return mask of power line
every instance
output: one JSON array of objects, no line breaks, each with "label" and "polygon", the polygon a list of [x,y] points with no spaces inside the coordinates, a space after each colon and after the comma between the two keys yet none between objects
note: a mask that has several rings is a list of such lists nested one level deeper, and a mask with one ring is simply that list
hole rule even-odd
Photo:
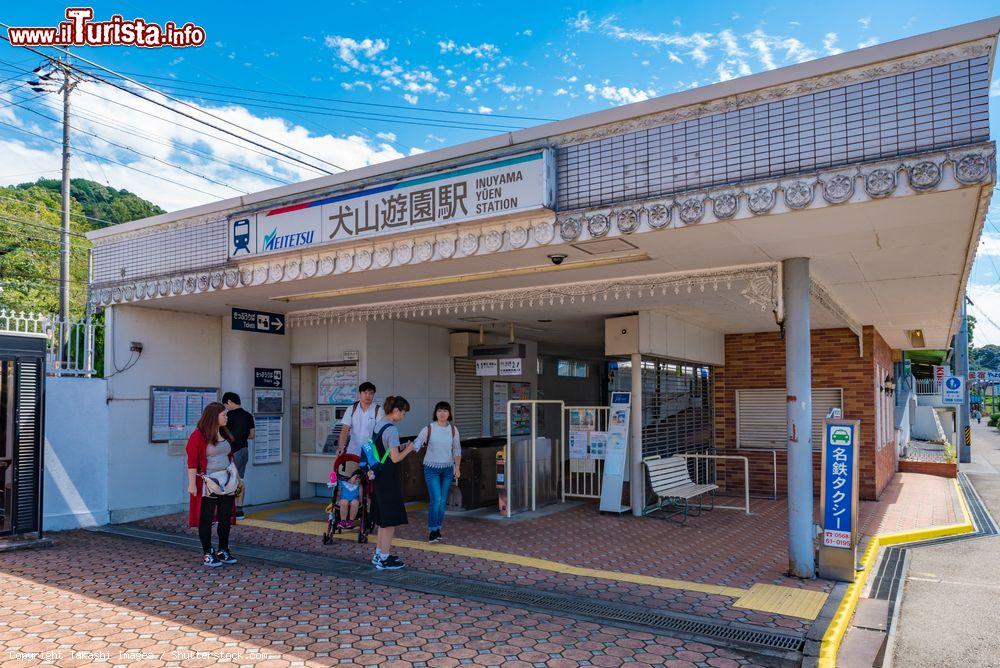
[{"label": "power line", "polygon": [[[103,157],[76,147],[75,151],[97,158],[104,159],[111,163],[116,164],[140,173],[207,195],[216,199],[223,199],[223,197],[217,194],[208,192],[192,186],[175,181],[166,177],[161,176],[118,161]],[[9,123],[0,121],[0,125],[6,126],[18,131],[44,140],[53,143],[60,143],[60,142],[35,132],[29,131]]]},{"label": "power line", "polygon": [[[171,162],[161,159],[154,155],[149,155],[131,147],[116,143],[101,136],[70,124],[70,128],[86,135],[92,136],[105,142],[110,145],[123,150],[130,151],[142,157],[156,161],[168,166],[182,171],[217,185],[223,186],[242,194],[248,194],[248,192],[189,169]],[[47,115],[27,106],[22,103],[17,104],[23,109],[48,120],[59,123],[59,119]],[[89,153],[92,155],[99,155],[95,153]]]},{"label": "power line", "polygon": [[982,308],[977,305],[966,295],[966,299],[968,300],[969,304],[976,308],[989,323],[999,330],[1000,330],[1000,325],[999,325],[989,317],[989,315]]},{"label": "power line", "polygon": [[[25,200],[3,195],[0,195],[0,199],[3,199],[29,205],[38,208],[43,209],[57,213],[62,213],[61,209],[46,206],[42,204],[34,202],[30,202]],[[72,216],[81,217],[91,221],[103,223],[110,225],[118,224],[113,221],[108,221],[84,214],[71,211],[70,214]]]},{"label": "power line", "polygon": [[[13,216],[4,212],[0,211],[0,218],[6,219],[29,225],[36,227],[48,229],[61,232],[61,228],[36,221],[33,221]],[[86,239],[85,235],[78,232],[69,231],[69,235],[75,236]]]},{"label": "power line", "polygon": [[[105,83],[131,95],[165,108],[173,112],[256,145],[263,149],[282,154],[286,157],[329,174],[333,174],[324,169],[260,143],[246,137],[242,137],[230,131],[176,108],[145,96],[136,91],[96,75],[74,64],[66,63],[65,66],[84,75]],[[137,81],[73,53],[73,58],[166,98],[176,103],[248,133],[274,143],[279,143],[262,134],[221,117],[141,82]],[[302,155],[342,171],[347,171],[345,168],[301,150],[287,147]],[[29,47],[23,47],[54,62],[60,61]],[[68,51],[59,47],[49,47],[69,57]],[[7,37],[0,35],[3,39],[10,41]],[[10,27],[1,22],[0,26]]]},{"label": "power line", "polygon": [[[455,115],[465,115],[522,120],[534,120],[548,122],[558,120],[553,118],[528,116],[498,114],[482,112],[434,109],[412,105],[400,105],[383,103],[365,102],[347,99],[295,94],[278,91],[212,84],[132,72],[122,71],[123,74],[149,79],[174,82],[186,83],[191,85],[287,97],[365,106],[387,108]],[[168,88],[183,89],[176,86],[164,86]]]}]

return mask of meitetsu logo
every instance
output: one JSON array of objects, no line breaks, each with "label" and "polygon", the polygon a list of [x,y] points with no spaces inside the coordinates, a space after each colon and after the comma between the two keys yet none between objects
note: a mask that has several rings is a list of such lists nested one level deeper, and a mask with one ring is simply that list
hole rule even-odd
[{"label": "meitetsu logo", "polygon": [[264,235],[262,251],[272,251],[312,244],[315,236],[315,232],[311,231],[295,233],[278,236],[276,227],[269,233]]}]

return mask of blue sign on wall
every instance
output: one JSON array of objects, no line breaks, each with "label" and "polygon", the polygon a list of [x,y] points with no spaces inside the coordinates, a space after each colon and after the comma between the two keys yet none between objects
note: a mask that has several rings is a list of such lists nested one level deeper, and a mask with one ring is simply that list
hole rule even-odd
[{"label": "blue sign on wall", "polygon": [[853,424],[827,423],[824,441],[823,476],[823,546],[849,549],[853,547],[852,540],[854,514],[856,501],[854,491],[856,434]]}]

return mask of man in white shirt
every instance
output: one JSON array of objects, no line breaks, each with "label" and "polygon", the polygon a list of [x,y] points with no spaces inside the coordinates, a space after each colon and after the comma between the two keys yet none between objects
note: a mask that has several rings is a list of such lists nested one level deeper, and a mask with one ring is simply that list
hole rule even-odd
[{"label": "man in white shirt", "polygon": [[365,381],[358,388],[358,400],[347,409],[341,421],[341,430],[339,435],[337,455],[342,454],[346,450],[348,454],[361,455],[363,446],[372,436],[376,422],[380,416],[381,409],[374,401],[376,387],[371,382]]}]

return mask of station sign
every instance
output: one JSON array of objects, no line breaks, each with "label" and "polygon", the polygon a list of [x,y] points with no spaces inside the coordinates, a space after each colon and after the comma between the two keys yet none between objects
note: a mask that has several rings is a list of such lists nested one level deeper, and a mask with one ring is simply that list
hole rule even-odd
[{"label": "station sign", "polygon": [[948,371],[947,367],[943,366],[933,365],[934,379],[939,386],[943,381],[946,375],[948,375]]},{"label": "station sign", "polygon": [[968,371],[968,379],[970,383],[974,382],[1000,383],[1000,371],[984,370]]},{"label": "station sign", "polygon": [[346,242],[363,241],[390,234],[554,207],[554,185],[551,150],[542,150],[418,176],[354,191],[291,204],[250,214],[234,216],[228,219],[228,257],[233,260],[278,252]]},{"label": "station sign", "polygon": [[263,388],[283,388],[283,370],[279,368],[255,368],[254,373],[254,387]]},{"label": "station sign", "polygon": [[232,330],[241,331],[284,335],[285,322],[284,315],[237,308],[232,308]]},{"label": "station sign", "polygon": [[485,377],[496,376],[498,375],[498,360],[494,358],[495,359],[478,359],[475,361],[476,365],[476,375]]},{"label": "station sign", "polygon": [[947,405],[962,405],[965,401],[965,391],[964,393],[965,384],[964,380],[961,376],[947,375],[941,385],[941,392],[942,402]]},{"label": "station sign", "polygon": [[821,508],[822,534],[819,553],[819,573],[821,577],[853,582],[856,564],[856,548],[858,541],[858,511],[859,507],[858,474],[858,457],[860,446],[860,422],[855,420],[829,419],[823,422],[823,442],[821,472]]}]

